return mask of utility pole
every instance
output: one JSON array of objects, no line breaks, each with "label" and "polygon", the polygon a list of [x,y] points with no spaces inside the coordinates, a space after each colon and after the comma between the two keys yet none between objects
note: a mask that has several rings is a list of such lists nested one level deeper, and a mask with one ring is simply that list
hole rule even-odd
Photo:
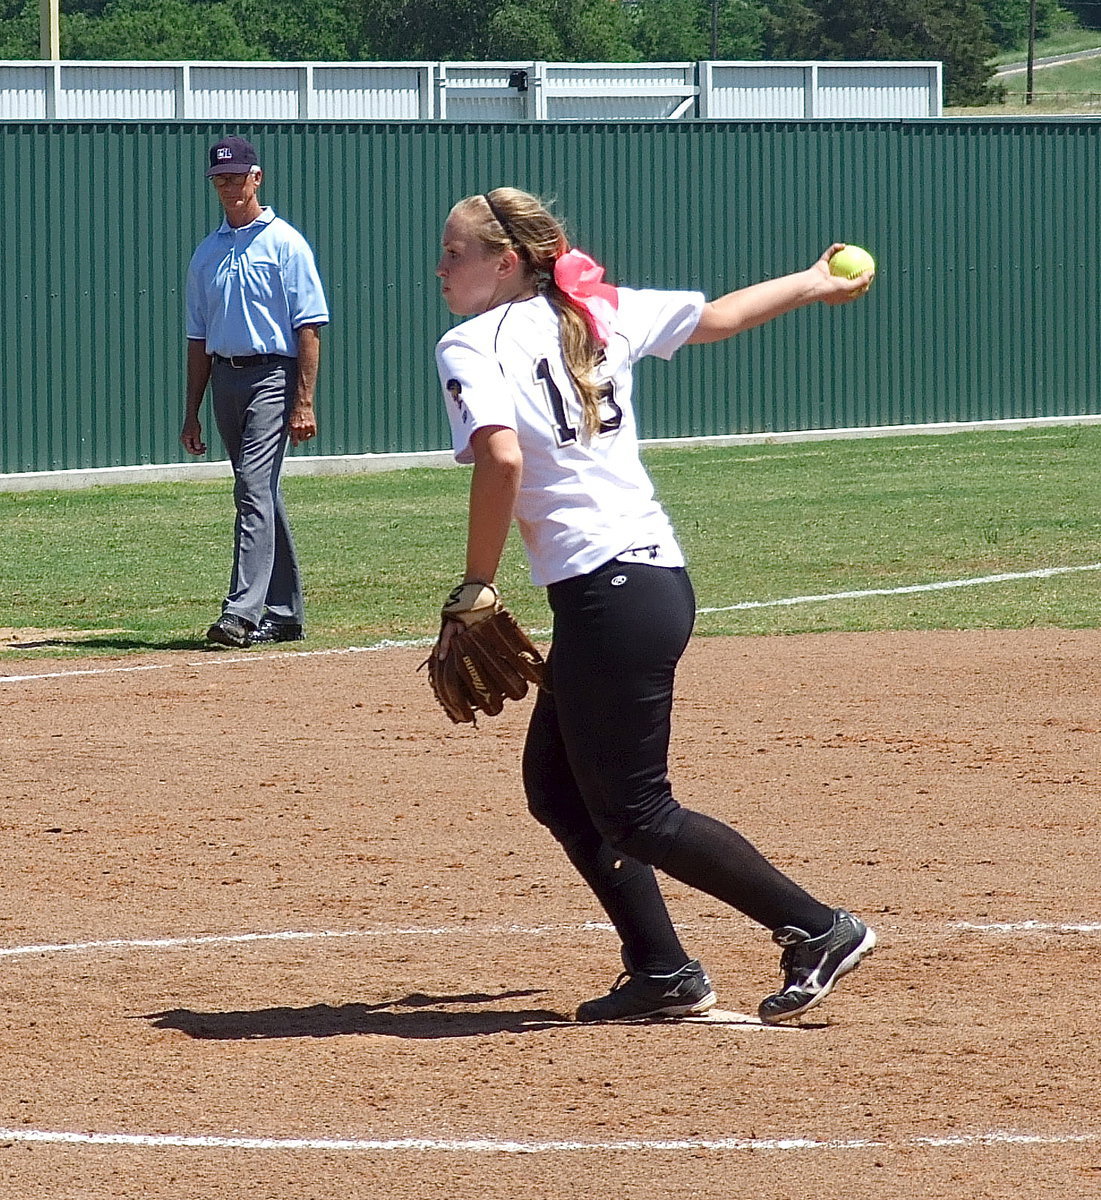
[{"label": "utility pole", "polygon": [[59,0],[39,0],[40,10],[40,58],[47,60],[58,60],[60,56],[59,15]]},{"label": "utility pole", "polygon": [[1030,0],[1028,47],[1026,74],[1026,88],[1025,103],[1030,106],[1033,102],[1033,84],[1035,49],[1036,23],[1036,0]]},{"label": "utility pole", "polygon": [[718,41],[718,26],[719,0],[711,0],[711,28],[710,51],[710,58],[713,60],[717,59]]}]

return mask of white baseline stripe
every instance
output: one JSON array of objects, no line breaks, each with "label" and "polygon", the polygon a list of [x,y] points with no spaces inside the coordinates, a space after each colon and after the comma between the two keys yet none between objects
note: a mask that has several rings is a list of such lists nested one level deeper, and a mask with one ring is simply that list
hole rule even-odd
[{"label": "white baseline stripe", "polygon": [[148,664],[138,666],[86,669],[82,669],[23,675],[0,676],[0,681],[5,683],[88,675],[98,675],[112,673],[128,673],[166,669],[170,664]]},{"label": "white baseline stripe", "polygon": [[1017,573],[1007,573],[988,576],[934,582],[896,587],[858,590],[818,595],[810,595],[763,601],[746,601],[726,606],[697,609],[698,614],[715,613],[778,606],[785,606],[809,603],[907,594],[1052,577],[1071,573],[1101,570],[1101,563],[1085,565],[1047,568]]},{"label": "white baseline stripe", "polygon": [[[434,644],[434,636],[415,639],[403,640],[384,639],[374,645],[331,648],[326,650],[273,652],[260,655],[230,656],[218,653],[204,659],[186,662],[183,666],[197,668],[254,663],[277,658],[290,658],[294,659],[376,652],[390,649],[424,647]],[[179,662],[171,662],[124,667],[89,668],[21,675],[10,675],[0,676],[0,683],[22,682],[45,679],[162,670],[179,667]]]},{"label": "white baseline stripe", "polygon": [[[137,949],[181,949],[254,943],[352,939],[515,936],[520,937],[540,937],[582,933],[613,933],[615,928],[609,923],[592,921],[578,924],[552,924],[536,926],[513,925],[379,928],[373,929],[255,932],[232,934],[129,939],[117,938],[64,943],[34,944],[0,948],[0,958],[39,955]],[[1051,923],[1028,920],[1015,923],[976,924],[964,921],[949,922],[948,928],[956,931],[982,933],[1101,933],[1101,922]]]},{"label": "white baseline stripe", "polygon": [[443,1139],[420,1137],[374,1139],[292,1138],[198,1135],[99,1133],[0,1128],[0,1142],[13,1142],[124,1146],[295,1151],[362,1152],[427,1151],[471,1153],[511,1153],[530,1154],[572,1152],[781,1151],[804,1150],[846,1151],[910,1148],[970,1148],[1001,1145],[1053,1146],[1094,1143],[1101,1140],[1100,1133],[1035,1134],[995,1131],[975,1134],[913,1137],[896,1142],[862,1139],[819,1140],[803,1137],[767,1139],[726,1137],[592,1141],[562,1140]]},{"label": "white baseline stripe", "polygon": [[1101,923],[1047,923],[1034,920],[1027,920],[1023,922],[978,924],[964,921],[954,923],[956,928],[975,932],[996,933],[1041,932],[1072,933],[1101,933]]},{"label": "white baseline stripe", "polygon": [[355,938],[487,936],[511,935],[516,936],[543,936],[566,932],[611,932],[615,929],[610,923],[586,922],[579,925],[553,925],[529,927],[516,925],[498,926],[417,927],[409,928],[350,930],[288,931],[165,938],[112,939],[67,943],[39,944],[0,948],[0,957],[62,953],[77,953],[119,949],[171,949],[275,941],[296,941]]},{"label": "white baseline stripe", "polygon": [[[1101,563],[1037,569],[1031,571],[885,588],[856,590],[827,594],[801,596],[761,601],[745,601],[725,606],[698,608],[697,615],[811,603],[916,593],[1051,577],[1080,572],[1101,571]],[[385,639],[372,645],[313,651],[292,651],[233,657],[222,655],[185,663],[187,667],[194,668],[263,662],[275,658],[291,658],[296,659],[348,654],[369,653],[390,649],[429,646],[434,643],[434,636],[404,640]],[[177,667],[177,662],[126,667],[90,668],[20,675],[0,675],[0,684],[59,678],[161,670]],[[551,630],[531,630],[533,636],[549,636]]]}]

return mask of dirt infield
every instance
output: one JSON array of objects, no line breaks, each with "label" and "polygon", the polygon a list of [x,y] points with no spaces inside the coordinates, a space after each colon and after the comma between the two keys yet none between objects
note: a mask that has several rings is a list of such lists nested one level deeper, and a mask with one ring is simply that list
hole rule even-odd
[{"label": "dirt infield", "polygon": [[[414,670],[424,650],[312,654],[196,652],[80,663],[5,657],[0,665],[0,1196],[17,1200],[415,1200],[526,1200],[834,1197],[1041,1200],[1101,1195],[1100,1034],[1094,1008],[1101,930],[1096,829],[1101,777],[1101,632],[1027,631],[696,640],[680,677],[672,772],[681,802],[731,821],[813,891],[862,913],[880,933],[879,951],[799,1028],[768,1030],[743,1021],[588,1027],[567,1021],[575,1003],[608,987],[618,968],[616,941],[547,835],[525,817],[517,766],[527,702],[476,729],[449,727]],[[665,881],[686,945],[706,962],[726,1011],[748,1013],[776,981],[777,956],[766,935],[712,900]]]}]

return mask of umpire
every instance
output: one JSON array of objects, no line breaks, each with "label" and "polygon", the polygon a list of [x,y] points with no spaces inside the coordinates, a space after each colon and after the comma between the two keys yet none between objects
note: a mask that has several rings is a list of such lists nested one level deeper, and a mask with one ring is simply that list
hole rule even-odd
[{"label": "umpire", "polygon": [[235,529],[233,569],[221,615],[207,630],[207,641],[230,647],[298,640],[304,636],[304,603],[298,563],[279,484],[288,438],[294,446],[317,435],[314,396],[320,353],[320,328],[329,322],[328,307],[311,248],[302,235],[256,198],[264,176],[253,145],[241,137],[228,137],[211,147],[207,172],[226,215],[222,225],[199,244],[189,264],[186,289],[187,349],[186,411],[180,442],[193,456],[206,453],[198,413],[209,383],[214,417],[234,470]]}]

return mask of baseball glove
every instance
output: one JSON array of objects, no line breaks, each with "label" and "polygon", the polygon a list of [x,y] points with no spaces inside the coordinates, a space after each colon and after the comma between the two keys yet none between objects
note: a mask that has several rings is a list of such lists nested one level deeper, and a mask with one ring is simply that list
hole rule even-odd
[{"label": "baseball glove", "polygon": [[432,692],[452,722],[477,724],[477,712],[492,716],[501,712],[505,699],[521,700],[527,693],[529,683],[543,684],[544,659],[503,604],[495,586],[466,581],[454,588],[441,612],[441,631],[426,663]]}]

